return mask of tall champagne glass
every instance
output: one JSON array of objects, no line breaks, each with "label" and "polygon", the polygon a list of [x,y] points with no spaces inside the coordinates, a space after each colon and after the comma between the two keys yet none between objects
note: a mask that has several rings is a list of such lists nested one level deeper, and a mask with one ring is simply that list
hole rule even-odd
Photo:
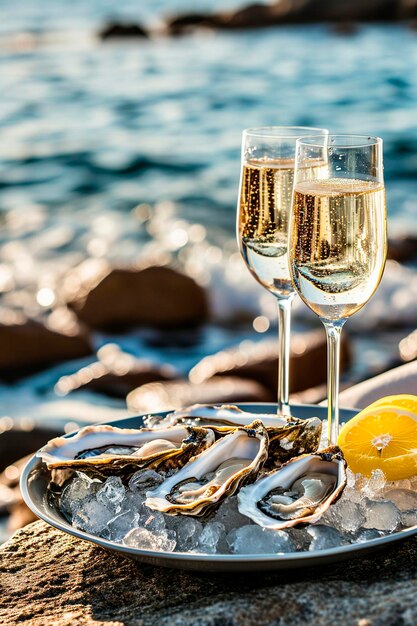
[{"label": "tall champagne glass", "polygon": [[[328,438],[330,443],[337,443],[339,422],[338,409],[340,334],[346,320],[364,306],[378,287],[384,269],[387,245],[385,192],[383,178],[382,140],[374,137],[347,135],[330,135],[324,138],[315,136],[300,138],[297,142],[293,200],[289,230],[289,257],[290,271],[295,289],[307,306],[318,315],[325,327],[327,338],[328,373],[327,377],[328,397]],[[305,163],[313,159],[323,162],[319,177],[316,170],[311,170],[305,175]]]},{"label": "tall champagne glass", "polygon": [[[242,155],[242,166],[238,210],[237,234],[241,253],[246,264],[258,282],[275,296],[278,302],[279,338],[278,394],[278,413],[289,415],[289,371],[291,304],[295,294],[289,274],[287,254],[288,221],[291,204],[294,173],[295,145],[297,137],[306,135],[325,136],[328,130],[304,127],[285,127],[275,126],[248,129],[243,132]],[[322,167],[322,163],[313,160],[305,164],[305,176],[313,176],[312,172]]]}]

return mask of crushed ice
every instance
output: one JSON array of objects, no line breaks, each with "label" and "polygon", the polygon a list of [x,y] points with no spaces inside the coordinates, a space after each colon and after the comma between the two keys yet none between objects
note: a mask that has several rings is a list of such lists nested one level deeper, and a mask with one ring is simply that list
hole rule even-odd
[{"label": "crushed ice", "polygon": [[237,496],[232,496],[225,500],[211,516],[205,519],[182,516],[170,516],[150,509],[144,505],[145,493],[165,479],[163,475],[153,470],[142,469],[132,475],[126,486],[119,477],[112,476],[102,481],[91,479],[81,472],[77,472],[61,493],[60,506],[62,512],[76,528],[112,541],[138,548],[159,551],[216,554],[265,554],[327,549],[349,544],[365,542],[417,524],[417,476],[407,480],[387,482],[382,471],[376,469],[369,478],[348,471],[348,482],[341,498],[326,511],[317,524],[280,531],[265,530],[240,513],[237,506]]}]

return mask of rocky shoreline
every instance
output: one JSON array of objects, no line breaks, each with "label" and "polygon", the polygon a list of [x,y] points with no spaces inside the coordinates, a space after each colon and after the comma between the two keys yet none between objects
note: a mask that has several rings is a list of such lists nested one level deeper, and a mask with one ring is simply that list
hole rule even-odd
[{"label": "rocky shoreline", "polygon": [[[64,397],[64,402],[87,394],[91,409],[97,407],[95,421],[104,420],[99,404],[124,401],[127,415],[170,410],[195,403],[274,402],[277,394],[277,338],[237,341],[235,345],[222,350],[209,349],[189,371],[179,370],[167,361],[157,363],[138,350],[132,352],[122,348],[127,337],[134,337],[136,332],[151,332],[152,342],[164,346],[192,347],[202,329],[212,324],[236,325],[240,328],[250,327],[254,318],[235,307],[231,309],[232,317],[218,321],[213,303],[213,294],[173,262],[170,266],[145,264],[118,267],[89,258],[62,277],[56,292],[56,304],[34,319],[19,309],[3,310],[0,328],[3,350],[0,360],[0,380],[9,393],[18,393],[26,378],[44,370],[54,372],[58,365],[63,373],[39,383],[32,400],[37,403]],[[18,423],[9,417],[0,418],[0,507],[4,515],[10,514],[9,529],[15,529],[33,518],[19,498],[17,483],[22,465],[18,460],[38,448],[64,428],[75,428],[80,424],[77,407],[71,420],[34,420],[28,397],[28,416]],[[307,329],[300,333],[293,332],[291,363],[292,401],[317,403],[326,397],[326,344],[323,329]],[[369,377],[405,361],[413,360],[417,354],[417,335],[413,333],[402,335],[399,348],[375,370],[365,366],[363,377]],[[391,263],[413,264],[417,256],[417,240],[410,235],[393,239],[389,246]],[[342,389],[359,380],[353,368],[360,355],[354,353],[355,342],[346,331],[342,336]],[[380,307],[388,295],[380,293]],[[112,342],[102,340],[111,332]]]},{"label": "rocky shoreline", "polygon": [[175,37],[190,34],[197,30],[203,29],[228,31],[304,24],[327,23],[337,24],[339,33],[354,33],[356,23],[412,21],[417,20],[417,3],[404,0],[370,0],[363,2],[356,0],[345,1],[335,0],[326,1],[320,0],[306,0],[299,2],[293,1],[288,2],[262,3],[252,3],[231,11],[211,12],[194,12],[168,16],[164,21],[162,26],[155,29],[149,29],[143,24],[112,21],[104,25],[98,34],[103,41],[120,38],[148,39],[154,36],[162,35]]}]

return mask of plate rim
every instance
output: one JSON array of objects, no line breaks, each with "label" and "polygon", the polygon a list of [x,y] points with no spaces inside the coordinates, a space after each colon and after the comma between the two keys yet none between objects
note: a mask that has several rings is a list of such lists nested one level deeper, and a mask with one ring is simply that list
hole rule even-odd
[{"label": "plate rim", "polygon": [[[31,495],[30,481],[32,472],[43,464],[35,452],[28,461],[23,470],[20,480],[20,489],[25,503],[38,517],[53,527],[75,537],[113,551],[142,560],[152,561],[156,564],[160,559],[165,562],[160,565],[169,566],[174,566],[186,568],[186,563],[201,563],[214,566],[228,564],[238,564],[254,566],[265,564],[273,564],[285,569],[285,565],[300,567],[311,565],[317,565],[319,561],[328,561],[339,556],[356,556],[361,553],[386,546],[413,537],[417,532],[417,525],[397,532],[360,543],[349,544],[323,550],[291,552],[286,553],[252,554],[245,555],[237,554],[216,554],[181,552],[152,551],[128,546],[108,540],[75,528],[62,517],[59,521],[50,516],[37,506]],[[120,422],[132,421],[142,419],[146,416],[163,416],[173,411],[162,411],[118,418],[103,423],[111,425],[116,425]],[[240,408],[247,407],[276,407],[277,403],[255,402],[243,402],[234,404]],[[322,414],[328,407],[311,404],[292,403],[292,409],[299,408],[317,410]],[[361,409],[341,408],[341,412],[347,411],[351,413],[357,412]],[[63,436],[68,439],[77,433],[79,429]],[[61,514],[57,510],[51,507],[57,516]],[[317,416],[323,420],[323,415]]]}]

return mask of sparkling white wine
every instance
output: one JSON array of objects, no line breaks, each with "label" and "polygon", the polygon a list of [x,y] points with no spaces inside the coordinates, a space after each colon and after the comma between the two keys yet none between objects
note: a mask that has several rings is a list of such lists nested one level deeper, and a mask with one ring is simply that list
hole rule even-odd
[{"label": "sparkling white wine", "polygon": [[383,184],[377,182],[343,178],[297,182],[294,189],[294,200],[289,249],[291,273],[299,294],[309,307],[324,320],[339,320],[351,316],[367,302],[379,284],[383,272],[386,255],[386,229],[385,192]]},{"label": "sparkling white wine", "polygon": [[[246,162],[243,167],[240,194],[239,221],[239,237],[242,255],[251,272],[263,286],[276,295],[287,296],[294,292],[289,273],[287,250],[288,221],[291,205],[294,174],[294,159],[260,159]],[[311,162],[305,169],[306,176],[312,176],[312,170],[325,171],[323,163]]]}]

